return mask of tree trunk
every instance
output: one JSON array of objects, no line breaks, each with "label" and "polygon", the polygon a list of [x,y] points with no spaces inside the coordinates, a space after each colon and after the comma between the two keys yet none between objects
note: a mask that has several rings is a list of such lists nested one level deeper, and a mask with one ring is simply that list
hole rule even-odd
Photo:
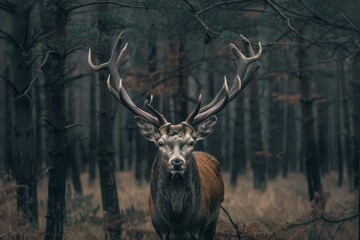
[{"label": "tree trunk", "polygon": [[[282,106],[282,102],[273,99],[269,99],[270,103],[270,114],[269,118],[270,126],[269,132],[270,130],[269,152],[270,156],[269,157],[268,172],[267,170],[269,180],[272,180],[276,178],[278,173],[278,169],[283,158],[284,158],[282,150],[283,146],[282,139],[283,141],[283,135],[282,130],[283,132],[284,118],[280,116],[284,116]],[[278,81],[280,80],[273,79],[272,83],[272,93],[281,94],[279,85],[284,83]]]},{"label": "tree trunk", "polygon": [[231,168],[231,173],[230,182],[231,186],[235,187],[237,183],[237,177],[239,173],[242,175],[246,173],[246,154],[245,150],[244,131],[244,122],[243,105],[243,101],[244,97],[241,93],[237,98],[235,123],[234,136],[234,148],[232,161]]},{"label": "tree trunk", "polygon": [[[112,105],[114,100],[107,88],[106,84],[107,74],[101,72],[99,73],[100,87],[99,133],[98,144],[98,157],[99,173],[103,208],[104,214],[104,224],[105,236],[110,238],[112,240],[118,240],[121,236],[121,232],[120,211],[114,165],[112,140],[113,138],[113,114],[114,114]],[[98,5],[99,18],[98,21],[98,28],[101,33],[107,34],[109,30],[107,26],[106,20],[101,18],[101,14],[107,13],[109,9],[108,4]],[[111,47],[110,43],[105,43],[98,53],[98,61],[102,63],[108,61],[110,55]]]},{"label": "tree trunk", "polygon": [[[224,159],[223,161],[222,150],[222,138],[223,132],[222,125],[222,121],[218,121],[218,123],[216,127],[216,129],[213,134],[206,139],[205,138],[206,144],[206,152],[207,152],[217,158],[221,164],[222,166]],[[208,96],[209,102],[215,97],[217,89],[220,89],[218,82],[216,80],[218,76],[215,64],[210,67],[208,78]]]},{"label": "tree trunk", "polygon": [[328,103],[326,102],[319,102],[317,107],[318,111],[318,134],[319,156],[319,163],[321,171],[323,175],[328,173],[329,171],[328,150]]},{"label": "tree trunk", "polygon": [[[14,167],[15,169],[14,162],[14,143],[14,133],[11,127],[13,122],[14,114],[13,109],[11,104],[13,100],[13,95],[10,88],[9,84],[6,84],[5,91],[4,101],[5,106],[4,110],[6,114],[4,119],[5,133],[4,132],[6,139],[5,138],[4,151],[4,156],[7,174],[12,177],[16,177]],[[8,77],[9,74],[5,74],[5,77]],[[10,178],[9,181],[11,180]]]},{"label": "tree trunk", "polygon": [[[78,135],[75,128],[71,128],[66,131],[66,138],[65,157],[67,172],[70,172],[67,170],[71,170],[71,178],[75,192],[79,195],[82,195],[82,187],[80,177],[80,173],[78,163],[78,159],[76,155],[76,147],[78,139]],[[67,93],[67,121],[66,121],[68,125],[74,124],[76,119],[75,115],[76,111],[75,107],[77,107],[75,103],[76,101],[74,97],[75,94],[73,90],[74,85],[70,83],[66,85],[68,86]]]},{"label": "tree trunk", "polygon": [[266,188],[266,155],[267,155],[266,151],[263,147],[261,140],[261,127],[259,115],[259,106],[258,95],[256,85],[256,80],[255,78],[249,83],[250,99],[250,114],[251,122],[250,120],[251,138],[251,153],[252,159],[251,159],[253,174],[253,189],[264,191]]},{"label": "tree trunk", "polygon": [[[360,178],[359,176],[360,149],[360,114],[358,108],[360,105],[360,77],[359,79],[360,73],[360,62],[354,62],[353,64],[352,75],[353,80],[352,78],[353,102],[353,111],[352,109],[353,119],[354,132],[353,139],[353,155],[352,153],[353,160],[352,160],[354,179],[355,185],[355,189],[359,189],[359,194],[360,192],[359,182]],[[360,50],[357,54],[360,56]]]},{"label": "tree trunk", "polygon": [[173,96],[174,102],[175,118],[174,123],[179,123],[185,120],[187,116],[188,88],[188,80],[183,69],[184,65],[185,54],[184,50],[185,44],[185,37],[181,36],[180,38],[175,40],[171,41],[169,47],[171,60],[173,61],[176,69],[176,73],[175,77],[177,85],[176,94]]},{"label": "tree trunk", "polygon": [[[282,174],[283,178],[287,178],[289,169],[289,159],[290,155],[288,153],[290,147],[288,141],[288,137],[290,130],[288,126],[289,126],[289,119],[290,121],[289,114],[290,110],[289,112],[290,105],[289,101],[284,101],[283,106],[284,104],[283,118],[284,124],[283,122],[282,139],[282,154],[281,165]],[[289,96],[289,79],[286,79],[286,81],[284,84],[284,94]]]},{"label": "tree trunk", "polygon": [[336,114],[335,121],[336,139],[337,165],[338,177],[337,181],[337,185],[338,187],[342,187],[343,183],[343,153],[342,148],[341,131],[342,127],[341,120],[341,91],[340,86],[341,88],[340,82],[344,80],[343,77],[343,70],[342,61],[338,61],[340,62],[337,62],[337,69],[340,73],[336,78],[336,95],[335,116]]},{"label": "tree trunk", "polygon": [[[49,171],[48,200],[47,205],[46,226],[44,240],[61,240],[63,237],[63,224],[66,211],[65,208],[65,160],[64,156],[65,140],[65,106],[64,71],[66,58],[65,47],[67,22],[68,18],[67,15],[64,15],[61,9],[57,8],[54,14],[55,20],[55,29],[53,37],[54,49],[51,49],[47,62],[44,66],[44,70],[46,77],[46,88],[49,98],[47,102],[49,105],[47,122],[50,126],[49,130],[50,132],[49,144],[50,150],[49,154],[51,167]],[[57,3],[61,6],[66,3],[62,2]]]},{"label": "tree trunk", "polygon": [[[149,35],[148,40],[149,38],[148,45],[149,52],[148,55],[148,68],[149,74],[152,76],[151,79],[154,83],[159,80],[155,78],[154,74],[157,70],[157,51],[156,42],[157,38],[153,30],[155,29],[150,28]],[[157,149],[152,141],[147,141],[147,150],[148,154],[146,157],[146,168],[144,173],[145,177],[145,179],[148,183],[150,181],[152,164],[155,158],[157,153]],[[159,97],[154,98],[154,105],[155,109],[160,109],[160,104]],[[179,65],[183,66],[183,59],[184,57],[182,55],[180,64]],[[181,46],[180,52],[184,51],[183,47],[184,43],[182,43],[182,48]],[[182,85],[185,89],[187,93],[187,86]],[[186,98],[185,100],[185,104],[187,104]],[[185,110],[186,112],[186,107]]]},{"label": "tree trunk", "polygon": [[325,207],[325,200],[323,195],[321,182],[319,165],[317,153],[317,145],[315,136],[314,121],[312,105],[313,101],[311,94],[311,88],[308,70],[306,64],[308,60],[308,56],[306,50],[302,49],[301,48],[299,58],[299,74],[301,102],[302,119],[303,147],[308,186],[309,199],[314,205],[315,211],[323,212]]},{"label": "tree trunk", "polygon": [[[23,212],[25,216],[32,224],[37,225],[38,221],[37,196],[37,184],[33,144],[34,140],[33,117],[31,95],[31,91],[29,91],[28,96],[23,95],[14,101],[15,113],[15,125],[14,129],[15,133],[15,168],[17,185],[24,186],[17,189],[17,208]],[[16,41],[21,44],[22,48],[15,48],[13,54],[13,64],[14,68],[13,83],[19,94],[22,94],[30,85],[32,80],[31,75],[31,66],[27,65],[27,60],[24,56],[24,52],[30,48],[31,39],[30,32],[30,9],[26,8],[22,2],[16,1],[16,15],[12,15],[12,24],[13,36]]]},{"label": "tree trunk", "polygon": [[[347,174],[349,182],[349,192],[353,192],[354,190],[354,175],[350,173],[354,172],[353,171],[351,162],[352,160],[353,148],[351,136],[351,122],[352,120],[350,116],[349,101],[349,93],[348,95],[349,90],[348,81],[347,83],[346,78],[344,78],[344,80],[340,82],[341,86],[343,99],[342,103],[343,107],[343,116],[344,124],[345,136],[344,134],[345,141],[345,145],[344,149],[346,154],[346,165],[348,174]],[[348,65],[346,63],[346,65],[344,67]],[[346,73],[345,69],[344,70]]]},{"label": "tree trunk", "polygon": [[147,140],[140,136],[141,135],[137,132],[135,137],[136,139],[136,149],[137,155],[136,153],[135,173],[135,178],[138,184],[141,184],[145,176],[144,177],[145,168],[146,170],[146,165],[148,161],[148,144]]},{"label": "tree trunk", "polygon": [[34,152],[37,165],[37,169],[41,170],[42,168],[43,170],[43,123],[42,110],[43,106],[41,97],[41,93],[42,87],[40,83],[40,78],[35,86],[34,97],[35,115],[34,119],[35,123],[35,146],[36,144],[35,153]]},{"label": "tree trunk", "polygon": [[[6,151],[5,147],[6,139],[8,136],[5,135],[6,131],[5,118],[6,120],[7,115],[6,111],[5,111],[7,103],[6,94],[7,88],[7,84],[5,80],[0,77],[0,147],[1,145],[0,152],[0,176],[5,176],[5,174],[9,174],[7,167],[5,155],[5,151]],[[4,55],[2,53],[0,56],[0,66],[6,66],[4,59]],[[4,48],[3,43],[4,42],[0,41],[0,49]],[[4,72],[0,70],[0,75],[4,77]]]},{"label": "tree trunk", "polygon": [[93,186],[96,176],[96,154],[97,148],[96,150],[97,142],[97,119],[96,98],[97,84],[96,82],[95,75],[90,76],[90,98],[89,105],[90,103],[89,130],[89,159],[88,157],[89,165],[89,186]]}]

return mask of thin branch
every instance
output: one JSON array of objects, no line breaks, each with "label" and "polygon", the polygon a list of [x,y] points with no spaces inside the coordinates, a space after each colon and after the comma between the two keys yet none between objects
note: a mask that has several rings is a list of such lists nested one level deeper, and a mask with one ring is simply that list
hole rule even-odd
[{"label": "thin branch", "polygon": [[227,216],[230,222],[234,228],[237,234],[237,239],[240,240],[241,240],[241,236],[239,230],[238,231],[238,226],[232,219],[230,215],[226,209],[221,205],[222,206],[220,206],[223,211]]},{"label": "thin branch", "polygon": [[298,227],[310,224],[315,222],[321,220],[325,222],[332,223],[338,223],[351,220],[357,218],[358,218],[358,214],[354,214],[346,217],[340,218],[328,218],[324,216],[319,216],[314,218],[307,221],[302,222],[298,223],[294,223],[288,224],[288,228],[297,227]]},{"label": "thin branch", "polygon": [[[339,48],[342,46],[338,45],[339,46],[323,43],[321,43],[317,41],[318,39],[319,41],[320,37],[315,41],[308,38],[308,37],[301,33],[292,25],[291,20],[291,19],[282,12],[277,4],[274,3],[270,0],[263,0],[267,3],[286,21],[288,28],[292,31],[297,35],[306,40],[312,44],[325,47],[334,49],[334,51],[338,51],[339,52],[345,56],[351,58],[352,60],[352,57],[350,56],[341,49]],[[312,18],[308,17],[307,20],[309,21],[313,20]]]},{"label": "thin branch", "polygon": [[255,2],[252,0],[232,0],[234,1],[223,2],[215,4],[204,9],[197,12],[197,13],[195,14],[200,15],[213,9],[223,5],[226,5],[238,3],[251,2]]},{"label": "thin branch", "polygon": [[12,37],[14,36],[12,36],[8,33],[4,31],[0,30],[0,34],[2,34],[5,36],[2,38],[8,41],[16,46],[19,46],[19,43]]},{"label": "thin branch", "polygon": [[13,90],[15,94],[18,94],[19,92],[15,86],[11,83],[12,82],[8,80],[5,76],[1,75],[0,74],[0,78],[4,80],[6,83],[10,85]]},{"label": "thin branch", "polygon": [[191,9],[191,10],[195,15],[195,16],[197,19],[205,29],[209,32],[213,33],[214,35],[221,36],[221,33],[215,31],[211,29],[206,24],[199,16],[198,11],[197,13],[195,9],[188,0],[184,0]]},{"label": "thin branch", "polygon": [[13,14],[15,13],[15,9],[14,11],[15,5],[9,2],[10,1],[2,0],[4,1],[0,1],[0,9],[8,13]]},{"label": "thin branch", "polygon": [[112,1],[96,1],[92,2],[85,4],[74,6],[67,9],[66,13],[70,13],[70,12],[75,10],[81,8],[94,5],[105,4],[109,4],[119,6],[125,8],[142,9],[147,9],[145,10],[152,9],[158,9],[158,7],[150,6],[128,5],[130,4],[128,4],[120,3]]},{"label": "thin branch", "polygon": [[198,20],[203,26],[206,30],[218,36],[221,36],[221,34],[209,28],[206,24],[198,15],[199,14],[195,14],[195,16]]},{"label": "thin branch", "polygon": [[360,32],[360,26],[359,26],[351,19],[343,12],[339,10],[339,12],[345,20],[351,24],[354,28]]},{"label": "thin branch", "polygon": [[54,130],[55,131],[59,131],[61,130],[57,127],[51,122],[47,119],[44,119],[44,122],[51,126]]},{"label": "thin branch", "polygon": [[67,79],[65,80],[68,82],[76,81],[77,80],[88,76],[92,76],[92,74],[88,73],[84,74],[80,74]]},{"label": "thin branch", "polygon": [[311,43],[315,43],[313,41],[306,36],[299,32],[296,28],[292,26],[291,19],[282,12],[277,5],[270,0],[265,0],[282,18],[286,21],[288,28],[298,35],[299,36],[304,39]]},{"label": "thin branch", "polygon": [[196,9],[192,6],[188,0],[184,0],[187,5],[192,9],[192,13],[196,13]]},{"label": "thin branch", "polygon": [[313,16],[308,16],[290,9],[286,7],[282,7],[281,5],[276,5],[284,11],[288,12],[298,17],[297,19],[309,20],[313,22],[322,26],[324,25],[334,27],[338,29],[344,30],[357,31],[357,29],[352,27],[336,24],[338,23],[331,22],[318,16],[319,15]]},{"label": "thin branch", "polygon": [[75,127],[84,126],[84,124],[80,123],[75,123],[73,124],[72,124],[65,126],[65,129],[70,129]]},{"label": "thin branch", "polygon": [[29,97],[28,93],[31,89],[35,82],[38,78],[41,70],[42,68],[45,64],[49,56],[50,52],[48,51],[43,61],[39,67],[35,76],[30,83],[27,89],[21,94],[15,98],[14,97],[13,103],[22,97],[26,96],[29,99],[30,103],[32,102],[30,96]]}]

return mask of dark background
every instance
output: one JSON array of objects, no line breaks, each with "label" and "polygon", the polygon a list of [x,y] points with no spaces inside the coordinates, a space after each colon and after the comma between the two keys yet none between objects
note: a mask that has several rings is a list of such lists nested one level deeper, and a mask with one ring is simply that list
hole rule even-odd
[{"label": "dark background", "polygon": [[248,38],[257,52],[259,40],[263,47],[263,54],[259,61],[260,68],[251,82],[218,116],[218,123],[214,134],[197,145],[198,149],[211,153],[221,162],[226,188],[224,207],[231,219],[223,211],[218,228],[218,239],[295,239],[356,239],[358,235],[358,209],[360,118],[359,114],[360,98],[360,1],[265,0],[203,1],[188,0],[98,1],[76,0],[0,0],[0,187],[0,239],[25,239],[29,236],[38,239],[119,239],[155,239],[147,211],[147,195],[151,164],[156,152],[154,144],[143,139],[136,130],[132,114],[114,100],[106,88],[106,70],[96,74],[87,64],[87,50],[92,47],[94,63],[106,62],[109,57],[115,38],[121,31],[125,31],[124,42],[130,44],[120,70],[124,86],[136,104],[144,109],[143,101],[153,93],[155,106],[173,123],[182,122],[193,108],[201,92],[204,104],[210,102],[220,89],[226,74],[230,85],[236,71],[235,63],[229,44],[233,43],[243,50],[240,33]]}]

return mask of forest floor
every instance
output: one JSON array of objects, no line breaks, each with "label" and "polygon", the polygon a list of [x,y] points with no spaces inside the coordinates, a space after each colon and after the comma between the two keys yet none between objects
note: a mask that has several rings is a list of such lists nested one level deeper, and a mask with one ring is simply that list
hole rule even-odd
[{"label": "forest floor", "polygon": [[[280,177],[268,183],[267,190],[263,192],[253,191],[252,186],[252,178],[251,173],[238,178],[238,186],[234,188],[229,185],[229,174],[224,173],[224,178],[226,190],[223,206],[237,225],[234,227],[231,223],[229,217],[221,209],[217,239],[237,239],[236,227],[241,234],[241,239],[356,239],[357,233],[357,219],[356,215],[357,195],[349,193],[347,181],[340,189],[336,183],[336,174],[332,173],[323,178],[323,188],[327,198],[325,214],[318,216],[314,215],[314,209],[308,200],[306,180],[304,176],[299,174],[290,174],[286,180]],[[83,196],[77,196],[72,190],[68,191],[66,196],[67,204],[67,214],[65,228],[65,239],[72,240],[88,239],[98,240],[105,239],[103,232],[100,185],[98,181],[92,186],[88,186],[88,175],[84,173],[81,177],[83,188]],[[123,214],[123,239],[157,239],[151,224],[148,212],[148,199],[149,187],[148,183],[139,184],[135,181],[133,172],[120,172],[116,174],[120,207]],[[16,210],[16,189],[10,185],[6,187],[0,185],[0,239],[23,239],[15,236],[24,236],[24,239],[40,239],[45,227],[47,188],[47,179],[43,178],[38,185],[39,211],[39,230],[35,231],[31,228]],[[67,188],[72,189],[70,181]]]}]

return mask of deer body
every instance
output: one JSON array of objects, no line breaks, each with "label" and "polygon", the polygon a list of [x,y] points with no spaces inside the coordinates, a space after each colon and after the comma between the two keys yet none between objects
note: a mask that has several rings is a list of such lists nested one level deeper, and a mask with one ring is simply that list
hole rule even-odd
[{"label": "deer body", "polygon": [[180,175],[174,176],[166,170],[166,166],[163,166],[163,161],[160,155],[156,158],[152,169],[150,191],[149,205],[152,222],[158,234],[164,239],[214,239],[217,220],[221,204],[224,198],[224,186],[218,161],[212,156],[203,152],[194,152],[188,162],[188,170],[181,177]]},{"label": "deer body", "polygon": [[[255,54],[249,41],[241,35],[240,39],[251,56],[246,58],[234,45],[230,44],[236,60],[237,70],[233,83],[229,90],[225,77],[223,86],[212,101],[201,108],[201,94],[199,97],[195,107],[186,120],[176,125],[168,122],[165,117],[152,106],[152,97],[144,102],[150,112],[145,111],[135,105],[123,86],[118,71],[127,47],[127,43],[116,58],[115,54],[117,47],[122,41],[123,33],[118,36],[109,61],[98,65],[93,64],[91,58],[91,49],[89,49],[88,62],[91,68],[96,71],[106,68],[110,72],[107,82],[108,89],[115,99],[131,111],[135,116],[135,121],[140,134],[146,139],[155,143],[159,150],[158,154],[152,166],[150,189],[149,205],[153,226],[162,240],[214,240],[215,236],[217,220],[221,204],[224,198],[224,187],[219,162],[212,156],[203,152],[193,152],[193,148],[196,142],[205,138],[213,132],[217,121],[216,114],[222,110],[250,81],[258,68],[257,61],[263,52],[259,42],[259,52]],[[111,79],[118,82],[116,90],[113,86]]]}]

